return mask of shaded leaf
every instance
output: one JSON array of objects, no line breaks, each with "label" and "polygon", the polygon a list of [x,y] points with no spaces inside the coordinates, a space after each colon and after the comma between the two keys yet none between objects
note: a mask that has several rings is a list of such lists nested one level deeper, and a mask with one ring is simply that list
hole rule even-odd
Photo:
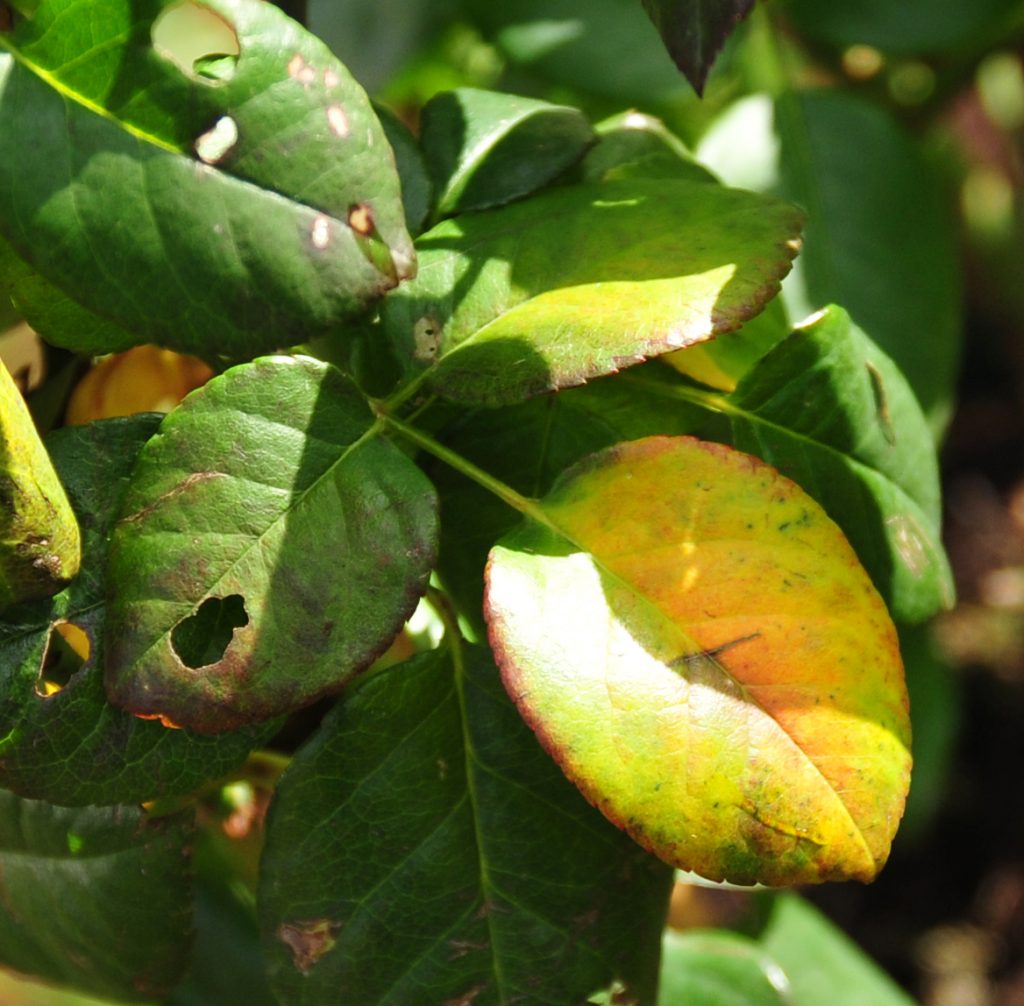
[{"label": "shaded leaf", "polygon": [[[331,327],[414,271],[393,156],[363,91],[320,41],[268,4],[247,0],[211,0],[202,7],[222,22],[238,55],[179,66],[151,37],[163,4],[108,0],[92,5],[88,20],[70,16],[77,0],[48,0],[0,42],[0,113],[6,125],[0,137],[0,232],[32,268],[83,308],[147,341],[201,353],[239,357],[309,338]],[[47,333],[65,346],[78,347],[74,330]]]},{"label": "shaded leaf", "polygon": [[[143,449],[112,537],[110,560],[111,593],[106,634],[106,682],[113,701],[132,710],[206,733],[223,731],[295,709],[338,687],[385,650],[424,590],[436,547],[436,502],[431,484],[403,453],[380,437],[381,428],[354,387],[331,366],[308,358],[273,357],[233,368],[189,396]],[[222,627],[220,653],[200,645],[216,623]]]},{"label": "shaded leaf", "polygon": [[22,396],[6,366],[0,360],[0,610],[16,602],[45,598],[57,592],[78,573],[81,557],[80,529]]},{"label": "shaded leaf", "polygon": [[658,33],[636,0],[589,0],[583,7],[578,0],[507,0],[499,5],[491,0],[460,0],[463,15],[482,28],[513,66],[551,83],[580,92],[612,98],[616,108],[629,101],[645,104],[676,101],[690,92],[659,39]]},{"label": "shaded leaf", "polygon": [[651,178],[678,178],[715,182],[714,176],[696,160],[680,139],[670,132],[661,120],[637,111],[630,111],[610,117],[594,126],[600,140],[586,155],[580,167],[583,180],[593,182],[619,180],[636,177]]},{"label": "shaded leaf", "polygon": [[643,5],[657,28],[671,56],[698,93],[702,93],[710,69],[723,44],[737,25],[752,9],[754,0],[642,0]]},{"label": "shaded leaf", "polygon": [[958,50],[981,41],[980,36],[993,29],[1019,8],[1018,0],[975,0],[966,4],[958,0],[903,0],[896,4],[883,0],[859,0],[853,3],[823,4],[814,0],[786,0],[785,10],[801,31],[839,47],[861,44],[871,45],[885,52],[906,54]]},{"label": "shaded leaf", "polygon": [[[106,584],[107,538],[139,450],[158,428],[159,416],[142,416],[58,430],[46,442],[82,526],[83,569],[65,591],[50,600],[10,608],[0,623],[0,784],[23,795],[66,805],[129,803],[184,793],[235,768],[251,748],[268,736],[274,726],[216,738],[199,737],[187,731],[169,731],[158,723],[141,720],[107,703],[102,674]],[[56,694],[45,694],[44,674],[61,640],[53,626],[72,624],[85,634],[88,651],[82,664]]]},{"label": "shaded leaf", "polygon": [[898,368],[851,321],[843,309],[834,306],[787,337],[745,376],[729,398],[703,397],[728,417],[734,446],[757,455],[805,488],[842,528],[897,619],[917,623],[953,604],[955,594],[951,571],[941,541],[938,463],[927,423],[914,396]]},{"label": "shaded leaf", "polygon": [[520,721],[487,654],[470,649],[464,656],[435,651],[373,676],[348,693],[283,777],[269,816],[260,901],[265,952],[273,985],[282,1002],[320,1004],[470,1003],[481,1006],[518,1002],[556,1006],[578,1001],[615,976],[628,983],[643,1004],[653,1002],[659,932],[663,922],[669,879],[663,867],[610,827],[569,786]]},{"label": "shaded leaf", "polygon": [[395,114],[385,107],[375,104],[374,108],[389,143],[393,150],[401,184],[403,206],[407,225],[412,232],[417,233],[423,229],[433,203],[433,187],[423,154],[417,141],[408,128]]},{"label": "shaded leaf", "polygon": [[191,902],[188,858],[184,851],[191,828],[182,818],[149,819],[135,807],[62,809],[0,791],[0,964],[96,995],[124,1000],[155,999],[166,995],[184,970],[191,941]]},{"label": "shaded leaf", "polygon": [[765,96],[754,96],[732,106],[701,142],[698,156],[730,184],[760,187],[804,206],[808,213],[804,247],[782,291],[792,318],[801,319],[830,303],[842,303],[859,326],[895,361],[909,381],[935,431],[943,428],[950,414],[961,340],[963,287],[954,223],[932,168],[917,145],[882,107],[834,89],[788,94],[774,104]]},{"label": "shaded leaf", "polygon": [[532,509],[530,519],[495,546],[488,565],[485,615],[506,686],[542,742],[580,789],[606,816],[669,862],[713,879],[784,884],[843,878],[871,879],[885,861],[905,801],[910,767],[907,705],[896,635],[884,606],[839,530],[801,489],[752,456],[687,438],[653,438],[611,448],[578,464]]},{"label": "shaded leaf", "polygon": [[433,388],[447,397],[472,404],[503,405],[543,392],[583,383],[654,356],[734,330],[759,312],[776,293],[797,249],[802,215],[793,207],[742,192],[687,180],[634,179],[553,190],[524,202],[444,222],[419,239],[421,276],[389,296],[381,310],[385,330],[410,372],[426,373]]},{"label": "shaded leaf", "polygon": [[471,88],[463,88],[438,94],[423,107],[421,122],[421,143],[437,193],[436,215],[442,216],[501,205],[540,189],[576,161],[595,140],[595,134],[584,115],[578,109],[514,95]]}]

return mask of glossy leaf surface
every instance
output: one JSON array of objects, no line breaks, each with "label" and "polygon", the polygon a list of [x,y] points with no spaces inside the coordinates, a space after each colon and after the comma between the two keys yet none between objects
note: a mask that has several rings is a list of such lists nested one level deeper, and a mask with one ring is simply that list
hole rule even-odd
[{"label": "glossy leaf surface", "polygon": [[190,836],[190,826],[180,818],[149,819],[135,807],[66,809],[22,799],[0,789],[0,964],[93,994],[122,1000],[159,999],[167,994],[183,972],[191,939],[191,904],[188,859],[181,849]]},{"label": "glossy leaf surface", "polygon": [[0,610],[16,602],[48,597],[56,593],[78,573],[81,557],[81,545],[79,528],[64,491],[22,396],[6,366],[0,360]]},{"label": "glossy leaf surface", "polygon": [[642,0],[644,6],[659,31],[668,50],[676,63],[697,91],[701,93],[714,60],[722,46],[737,24],[752,9],[754,0]]},{"label": "glossy leaf surface", "polygon": [[830,303],[843,304],[858,325],[901,367],[936,431],[942,428],[949,417],[960,346],[963,293],[954,225],[933,170],[919,147],[884,109],[839,90],[790,93],[776,103],[757,95],[733,105],[702,141],[698,156],[730,184],[760,188],[796,202],[808,211],[804,247],[783,291],[792,319],[799,320]]},{"label": "glossy leaf surface", "polygon": [[910,766],[907,703],[895,631],[881,600],[840,531],[801,489],[752,456],[687,438],[649,438],[596,454],[568,472],[522,526],[496,545],[489,560],[485,615],[506,686],[542,742],[587,797],[613,821],[667,861],[714,879],[782,884],[844,878],[871,879],[884,862],[905,802]]},{"label": "glossy leaf surface", "polygon": [[463,88],[438,94],[422,108],[421,142],[437,194],[437,216],[498,206],[536,191],[576,161],[595,140],[595,135],[585,116],[575,108],[507,94],[471,88]]},{"label": "glossy leaf surface", "polygon": [[558,189],[514,205],[446,221],[419,239],[421,275],[388,298],[382,310],[383,323],[399,357],[416,373],[427,371],[431,386],[445,396],[472,404],[500,405],[609,374],[654,356],[732,331],[761,311],[777,291],[797,249],[802,216],[794,207],[750,194],[694,181],[635,179]]},{"label": "glossy leaf surface", "polygon": [[[241,357],[317,335],[415,271],[393,156],[363,91],[324,45],[270,5],[247,0],[210,0],[202,6],[223,26],[238,57],[223,56],[216,74],[203,61],[181,66],[151,36],[164,4],[108,0],[91,5],[89,19],[74,16],[75,0],[48,0],[0,41],[0,109],[5,125],[0,142],[0,232],[30,265],[84,308],[138,335],[138,342],[156,342],[179,349]],[[61,333],[62,344],[76,346],[74,331]]]},{"label": "glossy leaf surface", "polygon": [[953,604],[955,593],[949,565],[941,541],[938,463],[926,421],[908,384],[891,360],[854,325],[844,310],[835,307],[781,341],[741,382],[727,399],[707,399],[728,417],[734,446],[760,457],[806,489],[841,527],[897,619],[918,622]]},{"label": "glossy leaf surface", "polygon": [[397,1006],[408,1003],[465,1003],[488,1006],[518,1002],[564,1006],[619,977],[644,1004],[653,1002],[659,932],[663,921],[670,874],[588,807],[539,747],[503,691],[496,671],[486,652],[472,650],[453,659],[444,652],[428,653],[369,678],[347,694],[282,779],[269,819],[260,903],[269,973],[280,1001],[296,1005],[344,1002],[349,1006]]},{"label": "glossy leaf surface", "polygon": [[[0,785],[24,795],[64,805],[131,803],[184,793],[235,768],[251,748],[269,735],[266,728],[212,738],[166,729],[157,722],[143,721],[108,703],[103,683],[103,631],[105,623],[107,539],[139,450],[158,428],[157,416],[139,416],[60,430],[47,437],[47,445],[82,525],[83,563],[79,576],[54,599],[12,607],[0,621]],[[88,650],[82,665],[59,690],[49,695],[44,683],[60,642],[53,626],[71,623],[86,634]]]},{"label": "glossy leaf surface", "polygon": [[290,711],[334,690],[383,651],[413,609],[433,565],[436,546],[436,505],[433,488],[409,458],[380,436],[380,427],[352,385],[330,366],[308,358],[273,357],[234,368],[199,389],[165,420],[158,435],[144,447],[112,536],[110,563],[111,592],[106,637],[106,681],[113,700],[134,711],[210,734]]}]

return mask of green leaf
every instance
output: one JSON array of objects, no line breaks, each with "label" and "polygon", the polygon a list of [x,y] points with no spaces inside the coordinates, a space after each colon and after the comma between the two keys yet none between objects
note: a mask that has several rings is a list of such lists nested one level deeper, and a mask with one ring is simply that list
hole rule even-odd
[{"label": "green leaf", "polygon": [[874,46],[885,52],[905,54],[959,50],[972,43],[977,44],[980,36],[1019,9],[1018,0],[972,0],[971,4],[956,0],[902,0],[898,4],[885,0],[859,0],[855,3],[825,4],[812,0],[788,0],[784,9],[801,31],[838,47],[862,44]]},{"label": "green leaf", "polygon": [[910,767],[908,715],[896,634],[885,607],[840,531],[801,489],[755,458],[727,448],[686,438],[655,437],[612,448],[580,462],[530,511],[528,520],[491,550],[484,613],[506,686],[526,719],[568,776],[605,815],[667,861],[715,880],[785,884],[844,878],[871,879],[884,864],[905,802]]},{"label": "green leaf", "polygon": [[779,966],[786,976],[789,985],[787,1001],[795,1006],[820,1006],[825,1002],[838,1006],[913,1006],[910,997],[904,992],[818,910],[797,895],[788,893],[776,896],[769,920],[759,939],[761,947]]},{"label": "green leaf", "polygon": [[[9,608],[0,624],[0,785],[26,796],[66,805],[129,803],[184,793],[235,768],[250,749],[270,734],[268,728],[215,738],[199,737],[189,732],[167,730],[158,723],[141,720],[109,704],[103,687],[103,635],[105,612],[107,538],[138,453],[157,427],[159,416],[136,416],[58,430],[46,442],[82,526],[83,562],[81,573],[62,593],[50,600]],[[53,627],[69,623],[85,632],[90,653],[60,691],[47,695],[43,683],[61,640]]]},{"label": "green leaf", "polygon": [[733,391],[738,383],[770,350],[787,336],[791,329],[785,308],[781,299],[776,297],[765,310],[726,338],[710,340],[667,355],[662,359],[676,370],[706,385],[726,391]]},{"label": "green leaf", "polygon": [[845,311],[834,306],[787,337],[756,366],[727,398],[690,392],[690,400],[703,400],[729,418],[734,447],[757,455],[805,488],[842,528],[897,619],[916,623],[952,606],[956,593],[941,539],[938,465],[933,440],[915,397],[895,364],[851,322]]},{"label": "green leaf", "polygon": [[56,593],[78,573],[81,557],[80,531],[66,495],[19,390],[5,365],[0,360],[0,611],[13,603],[47,597]]},{"label": "green leaf", "polygon": [[698,93],[702,93],[710,69],[719,51],[740,20],[752,10],[754,0],[642,0],[643,5],[657,28],[671,56]]},{"label": "green leaf", "polygon": [[124,1000],[157,999],[166,995],[184,970],[191,941],[191,904],[188,856],[183,852],[192,829],[182,817],[151,819],[135,807],[62,809],[0,791],[0,962],[9,967],[94,994]]},{"label": "green leaf", "polygon": [[793,1006],[788,994],[788,981],[779,967],[752,939],[736,934],[719,931],[698,931],[678,932],[667,928],[663,941],[662,973],[659,989],[659,1006],[683,1006],[690,1003],[706,1006]]},{"label": "green leaf", "polygon": [[401,182],[403,204],[407,225],[411,231],[418,233],[423,229],[433,203],[433,186],[421,148],[409,129],[395,114],[385,107],[375,104],[374,108],[389,143],[393,150]]},{"label": "green leaf", "polygon": [[[107,688],[115,704],[205,733],[220,732],[293,710],[331,692],[382,653],[415,606],[433,566],[437,534],[436,501],[432,486],[407,456],[380,436],[381,428],[352,384],[332,367],[308,358],[274,357],[233,368],[189,396],[142,451],[111,542],[110,571],[111,592],[106,637]],[[202,636],[219,624],[219,653],[205,649]]]},{"label": "green leaf", "polygon": [[[0,232],[33,269],[83,308],[147,341],[208,355],[249,356],[266,349],[302,341],[330,328],[415,271],[392,153],[364,92],[323,45],[271,5],[248,0],[210,0],[200,8],[221,25],[229,57],[180,63],[152,38],[163,4],[105,0],[91,6],[88,20],[72,16],[76,0],[48,0],[0,42],[10,55],[0,57]],[[77,347],[74,330],[59,334],[61,344]],[[195,7],[165,7],[168,18]]]},{"label": "green leaf", "polygon": [[566,783],[518,717],[484,651],[428,653],[371,677],[347,694],[282,779],[269,815],[260,900],[265,953],[272,982],[282,1003],[387,1006],[410,1003],[463,1003],[484,1006],[517,1002],[566,1006],[618,976],[644,1005],[652,1002],[657,969],[657,946],[668,891],[665,869],[606,824]]},{"label": "green leaf", "polygon": [[584,115],[575,108],[497,92],[468,88],[462,88],[437,95],[422,108],[421,143],[438,195],[436,213],[441,216],[502,205],[540,189],[583,156],[596,137]]},{"label": "green leaf", "polygon": [[598,143],[588,151],[581,164],[582,180],[590,182],[612,181],[637,177],[650,178],[678,178],[715,182],[714,176],[696,160],[680,139],[671,133],[661,120],[637,111],[630,111],[613,116],[597,124],[595,128],[599,138]]},{"label": "green leaf", "polygon": [[421,275],[384,301],[383,324],[400,360],[444,396],[469,404],[502,405],[605,375],[658,355],[734,330],[760,311],[777,291],[798,246],[801,215],[794,207],[747,193],[685,180],[636,179],[557,189],[513,205],[444,222],[419,239]]},{"label": "green leaf", "polygon": [[577,0],[506,0],[501,4],[488,0],[461,0],[463,14],[490,35],[504,56],[516,67],[559,87],[612,99],[616,108],[628,103],[675,102],[690,93],[660,41],[658,33],[635,0],[589,0],[584,6]]},{"label": "green leaf", "polygon": [[[672,396],[680,381],[665,368],[652,364],[636,370],[646,378],[642,387],[608,379],[504,408],[471,410],[448,425],[440,435],[445,444],[521,494],[535,497],[546,493],[561,472],[587,455],[621,441],[652,435],[693,433],[707,420],[705,411]],[[520,514],[492,494],[445,464],[433,463],[427,469],[441,497],[442,542],[438,571],[464,617],[469,618],[483,639],[482,618],[483,572],[490,547],[520,522]]]},{"label": "green leaf", "polygon": [[830,303],[843,303],[858,325],[895,361],[908,379],[935,430],[942,430],[950,414],[961,339],[962,277],[954,223],[933,171],[918,147],[885,109],[835,89],[788,94],[774,104],[762,95],[734,104],[700,144],[699,157],[730,184],[758,186],[806,207],[808,219],[802,253],[783,291],[792,318],[801,319]]}]

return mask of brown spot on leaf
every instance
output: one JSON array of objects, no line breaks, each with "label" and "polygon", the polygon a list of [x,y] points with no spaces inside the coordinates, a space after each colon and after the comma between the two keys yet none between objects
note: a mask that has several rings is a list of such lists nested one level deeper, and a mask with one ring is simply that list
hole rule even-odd
[{"label": "brown spot on leaf", "polygon": [[321,958],[334,947],[341,924],[329,919],[320,919],[283,923],[279,926],[276,935],[289,948],[296,969],[303,974],[308,974]]},{"label": "brown spot on leaf", "polygon": [[486,988],[486,984],[482,983],[475,986],[460,996],[455,997],[445,1001],[441,1006],[471,1006],[477,999],[482,991]]},{"label": "brown spot on leaf", "polygon": [[287,71],[290,77],[306,87],[313,83],[317,75],[316,71],[311,67],[306,64],[304,59],[300,54],[296,53],[289,62],[287,67]]},{"label": "brown spot on leaf", "polygon": [[121,523],[133,523],[144,519],[159,508],[162,504],[177,496],[186,492],[199,483],[212,479],[230,477],[226,474],[221,472],[199,472],[191,474],[151,503],[135,513],[122,519]]},{"label": "brown spot on leaf", "polygon": [[331,225],[330,217],[324,214],[318,214],[313,220],[310,231],[310,238],[313,246],[316,250],[321,251],[325,250],[329,245],[331,238]]},{"label": "brown spot on leaf", "polygon": [[475,951],[485,951],[489,949],[489,943],[485,942],[476,942],[464,940],[453,940],[448,941],[448,946],[451,951],[450,960],[457,960],[462,958]]},{"label": "brown spot on leaf", "polygon": [[152,720],[159,721],[166,729],[179,730],[184,729],[181,725],[175,722],[166,715],[158,713],[151,714],[141,713],[132,713],[137,718],[143,720]]},{"label": "brown spot on leaf", "polygon": [[358,234],[365,237],[371,236],[375,228],[374,218],[371,207],[365,203],[358,203],[349,208],[347,224]]}]

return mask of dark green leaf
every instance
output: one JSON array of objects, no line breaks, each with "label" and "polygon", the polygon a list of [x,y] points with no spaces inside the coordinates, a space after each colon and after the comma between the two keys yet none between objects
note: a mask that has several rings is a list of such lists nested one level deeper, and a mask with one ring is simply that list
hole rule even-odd
[{"label": "dark green leaf", "polygon": [[[157,428],[159,416],[141,416],[58,430],[46,442],[82,526],[84,567],[68,588],[52,600],[10,609],[0,624],[0,784],[27,796],[69,805],[127,803],[183,793],[232,770],[269,731],[265,729],[212,739],[166,728],[134,717],[108,704],[102,678],[106,580],[107,538],[120,500],[139,450]],[[60,691],[46,697],[41,674],[60,639],[52,627],[66,621],[85,631],[90,651],[87,659]]]},{"label": "dark green leaf", "polygon": [[579,159],[596,138],[584,115],[577,109],[513,95],[470,88],[441,93],[426,104],[422,113],[421,142],[437,193],[436,215],[440,216],[498,206],[538,190]]},{"label": "dark green leaf", "polygon": [[702,93],[709,71],[720,49],[737,24],[752,9],[754,0],[642,0],[643,5],[658,29],[670,54],[698,93]]},{"label": "dark green leaf", "polygon": [[795,1006],[819,1006],[823,1003],[837,1006],[912,1006],[912,1000],[819,911],[795,894],[782,894],[774,898],[769,920],[759,939],[762,949],[780,967],[788,982],[788,1002]]},{"label": "dark green leaf", "polygon": [[[332,367],[308,358],[274,357],[233,368],[195,392],[163,422],[160,433],[143,449],[112,537],[110,563],[111,592],[106,637],[106,684],[113,700],[137,713],[157,716],[204,733],[219,732],[295,709],[336,688],[382,653],[415,606],[433,564],[436,545],[436,502],[431,485],[407,456],[380,436],[381,428],[354,387]],[[220,653],[195,645],[203,627],[222,628]]]},{"label": "dark green leaf", "polygon": [[50,343],[57,346],[70,346],[81,353],[98,354],[125,350],[139,343],[138,337],[112,322],[99,316],[79,304],[60,288],[45,278],[20,257],[9,243],[0,236],[0,273],[8,286],[12,303],[34,330]]},{"label": "dark green leaf", "polygon": [[568,784],[519,719],[487,655],[471,650],[465,658],[434,652],[371,677],[339,705],[282,780],[269,819],[261,895],[262,925],[270,976],[282,1003],[386,1006],[420,1003],[495,1006],[518,1002],[567,1006],[619,977],[642,1005],[653,1003],[658,939],[667,895],[666,870],[605,823]]},{"label": "dark green leaf", "polygon": [[692,180],[639,179],[557,189],[517,204],[444,222],[419,239],[422,270],[417,280],[398,289],[383,305],[383,323],[400,359],[446,397],[473,404],[504,405],[547,391],[577,385],[661,354],[734,330],[759,312],[775,294],[796,253],[802,216],[793,206]]},{"label": "dark green leaf", "polygon": [[374,105],[375,109],[389,143],[393,149],[401,183],[403,206],[407,224],[411,231],[418,233],[424,226],[433,202],[433,187],[420,146],[406,125],[392,112],[385,107]]},{"label": "dark green leaf", "polygon": [[950,413],[961,335],[962,281],[953,222],[932,171],[918,147],[883,109],[836,90],[790,93],[774,105],[761,95],[734,105],[700,145],[700,158],[731,184],[765,188],[804,206],[809,213],[804,248],[784,291],[792,318],[800,319],[831,302],[844,304],[856,322],[895,360],[907,377],[935,430],[943,428]]},{"label": "dark green leaf", "polygon": [[[0,58],[0,231],[30,266],[82,307],[145,340],[200,353],[240,357],[305,339],[331,327],[415,270],[391,150],[364,93],[326,47],[270,4],[246,0],[212,0],[201,9],[220,23],[233,59],[180,64],[151,39],[160,4],[107,0],[91,5],[89,19],[72,16],[76,0],[47,0],[0,43],[10,54]],[[77,347],[74,330],[58,335],[63,344]]]},{"label": "dark green leaf", "polygon": [[660,120],[643,113],[632,111],[616,115],[596,125],[599,141],[586,155],[581,165],[581,174],[584,181],[610,181],[636,177],[651,178],[681,178],[702,181],[715,181],[714,176],[696,160],[680,139],[673,135]]},{"label": "dark green leaf", "polygon": [[663,945],[662,971],[659,992],[659,1006],[772,1006],[790,1006],[787,980],[778,965],[752,939],[728,932],[700,931],[678,932],[666,929]]},{"label": "dark green leaf", "polygon": [[872,45],[886,52],[899,53],[937,52],[947,49],[957,49],[978,39],[980,35],[1019,8],[1018,0],[938,0],[859,0],[843,3],[822,3],[818,0],[789,0],[784,7],[801,31],[839,47],[861,44]]},{"label": "dark green leaf", "polygon": [[177,981],[185,967],[191,936],[191,904],[188,857],[185,851],[191,829],[182,818],[149,819],[135,807],[62,809],[0,791],[0,964],[102,996],[130,1000],[163,998]]},{"label": "dark green leaf", "polygon": [[941,543],[938,468],[933,442],[918,403],[898,368],[851,321],[843,309],[833,308],[783,341],[741,380],[732,396],[712,403],[730,419],[735,447],[757,455],[804,487],[842,528],[897,619],[918,622],[953,604],[954,589],[949,565]]}]

